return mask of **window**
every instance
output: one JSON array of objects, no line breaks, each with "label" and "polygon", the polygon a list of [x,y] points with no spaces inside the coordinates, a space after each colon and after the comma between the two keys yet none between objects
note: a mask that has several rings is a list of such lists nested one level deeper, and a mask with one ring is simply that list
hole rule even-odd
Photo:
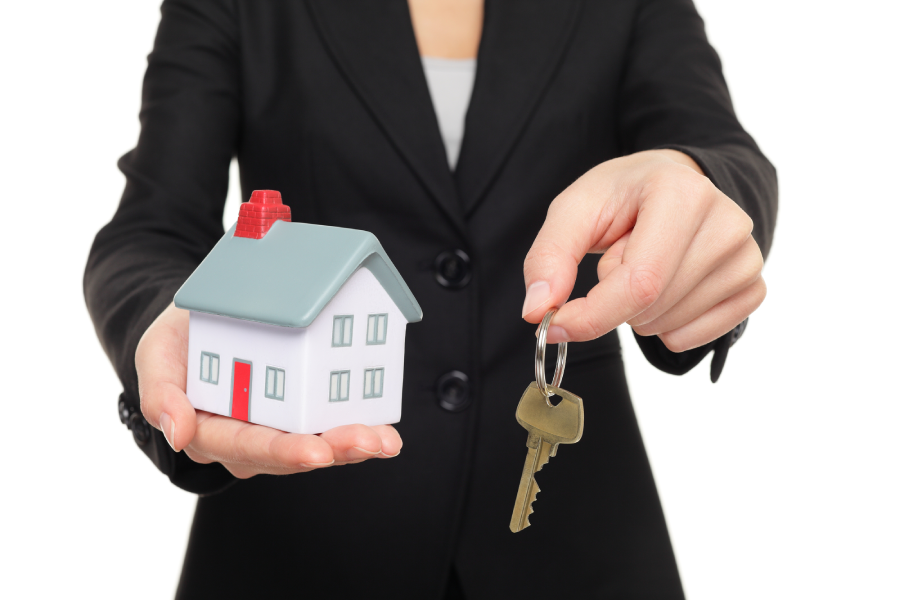
[{"label": "window", "polygon": [[349,400],[349,386],[350,370],[345,371],[333,371],[330,375],[330,388],[329,401],[334,402],[345,401]]},{"label": "window", "polygon": [[334,316],[332,347],[342,347],[351,346],[352,336],[353,316]]},{"label": "window", "polygon": [[367,345],[376,345],[385,344],[387,320],[387,314],[375,314],[368,316],[367,331],[367,337],[366,341]]},{"label": "window", "polygon": [[382,397],[383,391],[383,386],[384,368],[366,368],[364,376],[364,398],[375,398]]},{"label": "window", "polygon": [[267,366],[266,375],[266,384],[265,397],[278,400],[284,400],[285,371],[279,368]]},{"label": "window", "polygon": [[201,381],[217,384],[219,375],[219,355],[206,352],[202,352],[201,354],[200,377]]}]

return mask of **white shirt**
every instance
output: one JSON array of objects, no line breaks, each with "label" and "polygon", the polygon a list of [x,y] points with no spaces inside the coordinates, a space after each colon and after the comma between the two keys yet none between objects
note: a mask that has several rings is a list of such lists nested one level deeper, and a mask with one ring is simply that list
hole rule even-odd
[{"label": "white shirt", "polygon": [[422,60],[428,86],[451,170],[455,169],[463,139],[466,113],[468,108],[474,84],[476,69],[476,59],[449,59],[423,56]]}]

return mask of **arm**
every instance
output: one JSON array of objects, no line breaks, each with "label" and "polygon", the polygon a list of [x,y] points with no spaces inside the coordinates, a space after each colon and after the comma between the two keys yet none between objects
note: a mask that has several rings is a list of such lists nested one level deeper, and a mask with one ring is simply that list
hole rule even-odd
[{"label": "arm", "polygon": [[[772,242],[777,210],[777,182],[774,168],[736,118],[718,56],[706,39],[703,22],[690,0],[645,2],[636,20],[632,47],[621,92],[622,113],[620,134],[626,153],[657,148],[667,148],[679,151],[692,158],[693,165],[752,219],[754,236],[764,258],[768,255]],[[635,337],[646,358],[656,367],[671,374],[685,374],[714,349],[716,354],[712,367],[712,380],[717,381],[729,348],[743,334],[745,322],[719,339],[681,353],[673,353],[657,335],[642,336],[635,330]]]},{"label": "arm", "polygon": [[[544,226],[525,262],[526,286],[542,280],[551,283],[545,307],[563,302],[571,289],[568,274],[586,252],[605,252],[599,270],[601,282],[584,301],[574,301],[561,310],[553,320],[571,340],[590,339],[626,322],[633,326],[641,349],[650,362],[667,373],[682,374],[694,367],[714,348],[713,380],[717,379],[727,350],[746,318],[762,301],[766,289],[759,275],[763,257],[771,245],[777,202],[775,171],[735,117],[717,56],[706,40],[702,21],[689,0],[644,0],[636,13],[632,41],[620,90],[619,135],[625,157],[597,166],[554,200]],[[526,320],[536,323],[542,316],[526,300]]]},{"label": "arm", "polygon": [[221,219],[227,190],[229,162],[237,149],[241,117],[237,18],[230,0],[210,0],[200,3],[183,0],[167,0],[162,7],[162,18],[144,82],[140,138],[136,149],[124,156],[118,165],[126,177],[126,188],[114,219],[96,235],[83,281],[87,305],[104,348],[123,384],[121,413],[127,416],[137,442],[158,468],[178,486],[197,493],[214,493],[238,479],[261,473],[296,473],[328,465],[396,455],[400,448],[400,438],[392,427],[349,426],[316,436],[289,434],[207,413],[195,412],[185,394],[188,324],[188,314],[170,305],[175,292],[223,234]]},{"label": "arm", "polygon": [[[124,387],[122,399],[126,413],[139,416],[138,380],[134,355],[141,336],[170,303],[175,292],[222,235],[221,217],[227,191],[229,162],[236,149],[239,113],[236,33],[227,2],[207,2],[195,7],[167,1],[162,7],[162,18],[145,77],[140,118],[141,132],[137,147],[120,159],[119,166],[127,181],[118,209],[111,222],[98,233],[90,253],[84,278],[85,299],[99,338]],[[148,430],[146,424],[131,419],[141,448],[161,471],[183,488],[201,493],[219,489],[232,479],[221,465],[197,466],[181,454],[176,456],[157,429]]]}]

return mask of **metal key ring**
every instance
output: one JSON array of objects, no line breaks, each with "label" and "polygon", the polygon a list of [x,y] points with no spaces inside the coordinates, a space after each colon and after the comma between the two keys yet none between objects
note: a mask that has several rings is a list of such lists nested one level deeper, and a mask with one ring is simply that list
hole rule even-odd
[{"label": "metal key ring", "polygon": [[[548,389],[546,382],[545,369],[545,361],[546,341],[548,329],[552,318],[556,312],[555,308],[548,311],[543,318],[538,331],[538,336],[535,354],[535,377],[538,388],[548,401],[550,396],[555,394]],[[564,372],[567,353],[567,342],[560,342],[558,345],[558,354],[556,366],[552,383],[552,387],[560,387]]]}]

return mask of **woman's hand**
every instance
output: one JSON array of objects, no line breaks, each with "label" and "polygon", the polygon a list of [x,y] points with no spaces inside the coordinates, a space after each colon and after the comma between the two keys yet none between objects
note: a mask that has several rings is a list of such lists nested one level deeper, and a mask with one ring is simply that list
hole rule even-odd
[{"label": "woman's hand", "polygon": [[142,412],[149,423],[162,431],[170,445],[177,451],[184,450],[191,459],[199,463],[221,462],[234,476],[243,479],[258,474],[288,474],[308,471],[322,467],[360,462],[370,458],[390,458],[400,453],[402,442],[396,430],[390,425],[374,427],[351,425],[336,428],[319,435],[292,434],[203,411],[195,411],[185,394],[188,350],[189,313],[170,305],[145,332],[138,346],[135,359],[139,382]]},{"label": "woman's hand", "polygon": [[[670,350],[680,352],[701,346],[727,333],[758,308],[767,293],[761,274],[764,259],[751,234],[753,224],[748,215],[709,181],[691,158],[675,150],[645,151],[606,162],[583,175],[552,202],[543,226],[525,260],[524,273],[527,292],[522,317],[533,324],[539,322],[548,308],[563,306],[554,317],[548,333],[548,342],[593,340],[627,321],[640,336],[658,335]],[[598,265],[599,282],[585,298],[565,303],[575,282],[578,265],[586,253],[605,252]]]}]

